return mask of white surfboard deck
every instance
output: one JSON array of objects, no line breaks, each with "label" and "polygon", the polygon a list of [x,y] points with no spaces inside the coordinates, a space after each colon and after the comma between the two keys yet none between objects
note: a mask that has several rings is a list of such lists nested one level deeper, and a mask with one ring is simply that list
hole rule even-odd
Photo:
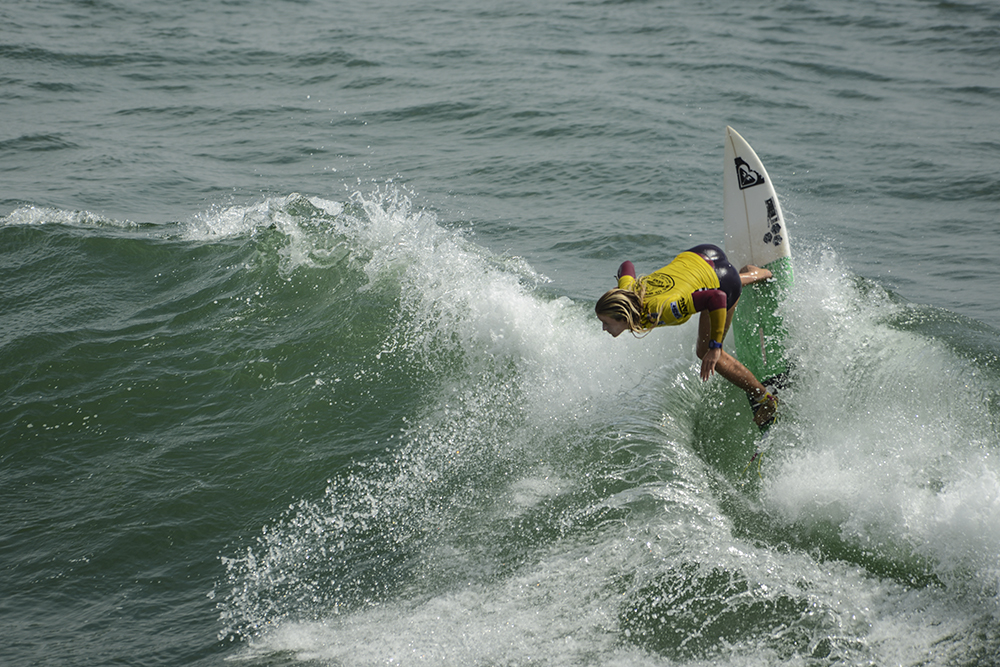
[{"label": "white surfboard deck", "polygon": [[735,311],[732,327],[736,356],[763,384],[782,385],[789,370],[785,346],[787,334],[779,307],[793,282],[789,236],[777,195],[761,161],[749,144],[732,127],[726,127],[724,158],[724,210],[725,252],[737,270],[749,264],[768,269],[773,273],[773,279],[745,287]]}]

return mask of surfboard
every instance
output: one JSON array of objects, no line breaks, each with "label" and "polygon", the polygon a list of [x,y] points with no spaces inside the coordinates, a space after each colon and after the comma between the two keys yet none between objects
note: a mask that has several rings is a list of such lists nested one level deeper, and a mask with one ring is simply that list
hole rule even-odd
[{"label": "surfboard", "polygon": [[789,364],[786,352],[787,331],[779,307],[793,284],[792,260],[788,232],[776,192],[760,159],[748,143],[731,127],[727,126],[724,153],[724,211],[725,251],[732,264],[738,269],[749,264],[769,269],[774,278],[744,287],[733,317],[732,328],[735,355],[763,384],[781,387],[787,378]]}]

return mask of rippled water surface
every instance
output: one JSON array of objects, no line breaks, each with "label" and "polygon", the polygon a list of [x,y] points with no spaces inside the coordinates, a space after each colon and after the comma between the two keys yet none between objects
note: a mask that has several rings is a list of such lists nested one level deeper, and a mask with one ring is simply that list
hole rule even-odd
[{"label": "rippled water surface", "polygon": [[[0,613],[4,664],[501,665],[995,665],[1000,648],[1000,470],[998,448],[1000,295],[993,288],[998,206],[1000,11],[988,2],[444,2],[14,2],[0,6],[0,389]],[[785,306],[796,373],[778,424],[761,443],[743,396],[722,380],[699,381],[691,329],[660,330],[640,341],[603,335],[591,309],[623,258],[650,272],[693,243],[722,242],[722,142],[727,124],[751,141],[776,184],[791,232],[797,282]],[[758,445],[766,450],[759,471],[746,465]]]}]

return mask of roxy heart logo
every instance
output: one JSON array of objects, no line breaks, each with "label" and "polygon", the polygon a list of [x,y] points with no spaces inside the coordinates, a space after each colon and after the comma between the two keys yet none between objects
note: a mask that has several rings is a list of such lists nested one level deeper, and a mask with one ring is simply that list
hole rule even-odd
[{"label": "roxy heart logo", "polygon": [[751,168],[747,162],[740,157],[736,157],[735,162],[740,190],[765,183],[763,176]]}]

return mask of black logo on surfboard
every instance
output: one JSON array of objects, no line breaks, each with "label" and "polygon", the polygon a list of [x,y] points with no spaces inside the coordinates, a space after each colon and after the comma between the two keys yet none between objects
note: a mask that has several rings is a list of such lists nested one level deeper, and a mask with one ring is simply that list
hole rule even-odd
[{"label": "black logo on surfboard", "polygon": [[735,157],[735,164],[737,173],[739,188],[741,190],[751,187],[763,184],[765,183],[764,177],[759,173],[752,169],[747,162],[740,157]]},{"label": "black logo on surfboard", "polygon": [[763,238],[763,242],[767,244],[773,244],[775,247],[781,245],[783,238],[781,221],[778,214],[776,205],[773,198],[769,198],[764,202],[766,207],[767,217],[767,225],[768,229]]}]

